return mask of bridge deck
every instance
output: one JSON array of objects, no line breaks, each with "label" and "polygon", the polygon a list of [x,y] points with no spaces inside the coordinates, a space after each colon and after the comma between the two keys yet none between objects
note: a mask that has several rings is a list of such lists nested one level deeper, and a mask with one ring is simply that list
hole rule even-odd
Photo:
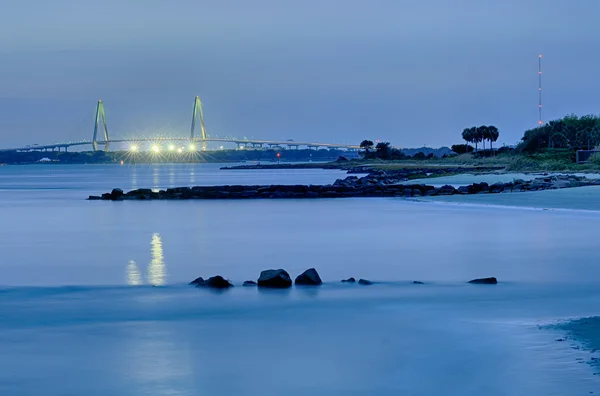
[{"label": "bridge deck", "polygon": [[[104,145],[108,143],[130,143],[153,142],[175,142],[179,141],[192,142],[195,144],[207,142],[212,142],[233,143],[239,145],[252,145],[285,146],[298,147],[296,146],[335,148],[344,149],[359,149],[359,145],[353,145],[330,143],[308,142],[287,141],[247,139],[211,138],[201,139],[203,138],[195,138],[191,141],[189,138],[173,137],[157,137],[154,138],[111,139],[107,141],[97,141],[97,145]],[[25,151],[44,150],[65,148],[86,145],[93,145],[93,140],[86,141],[68,142],[43,145],[36,145],[14,148],[4,149],[0,149],[0,152],[13,151]]]}]

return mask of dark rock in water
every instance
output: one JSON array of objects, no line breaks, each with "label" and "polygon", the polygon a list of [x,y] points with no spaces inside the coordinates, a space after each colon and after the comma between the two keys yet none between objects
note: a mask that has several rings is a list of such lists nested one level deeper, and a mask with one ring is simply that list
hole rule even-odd
[{"label": "dark rock in water", "polygon": [[289,288],[293,284],[289,275],[285,270],[281,269],[271,269],[262,271],[259,278],[257,283],[259,287],[284,288]]},{"label": "dark rock in water", "polygon": [[221,289],[230,287],[234,286],[228,281],[221,276],[214,276],[205,280],[201,277],[198,278],[191,282],[190,281],[190,285],[194,285],[197,287],[205,287]]},{"label": "dark rock in water", "polygon": [[104,200],[110,200],[111,198],[111,194],[109,193],[105,193],[101,195],[101,198]]},{"label": "dark rock in water", "polygon": [[347,162],[349,161],[348,158],[347,158],[343,156],[339,156],[337,160],[335,161],[339,163],[340,162]]},{"label": "dark rock in water", "polygon": [[363,285],[371,285],[374,283],[368,280],[363,279],[359,279],[358,284]]},{"label": "dark rock in water", "polygon": [[245,281],[243,284],[243,286],[255,286],[258,284],[254,281],[248,280],[250,281]]},{"label": "dark rock in water", "polygon": [[233,286],[230,282],[222,277],[217,275],[218,276],[215,276],[211,277],[204,282],[204,286],[214,288],[228,288]]},{"label": "dark rock in water", "polygon": [[298,276],[295,280],[295,285],[321,285],[322,281],[318,273],[315,268],[310,268]]},{"label": "dark rock in water", "polygon": [[112,200],[115,200],[122,199],[122,198],[124,194],[123,190],[119,188],[116,188],[112,190],[110,194]]},{"label": "dark rock in water", "polygon": [[413,284],[424,284],[424,282],[418,281],[413,281]]},{"label": "dark rock in water", "polygon": [[189,285],[203,285],[205,282],[205,280],[201,277],[196,278],[196,279],[189,283]]},{"label": "dark rock in water", "polygon": [[355,283],[356,281],[354,277],[350,277],[350,278],[343,280],[340,282],[347,283]]},{"label": "dark rock in water", "polygon": [[498,283],[496,278],[494,277],[490,277],[488,278],[473,279],[467,283],[476,284],[496,284]]},{"label": "dark rock in water", "polygon": [[88,198],[88,200],[100,200],[103,199],[99,196],[96,196],[90,195]]}]

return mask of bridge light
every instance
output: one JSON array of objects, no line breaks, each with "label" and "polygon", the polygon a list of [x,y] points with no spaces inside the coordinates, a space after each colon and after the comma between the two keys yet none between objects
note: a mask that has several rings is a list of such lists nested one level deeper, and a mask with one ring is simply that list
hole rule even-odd
[{"label": "bridge light", "polygon": [[153,145],[152,148],[151,148],[154,153],[159,153],[160,151],[160,147],[157,145]]},{"label": "bridge light", "polygon": [[179,148],[178,147],[177,152],[181,154],[183,152],[183,148]]},{"label": "bridge light", "polygon": [[175,146],[172,144],[171,143],[168,147],[169,151],[173,151],[175,150]]},{"label": "bridge light", "polygon": [[189,151],[196,151],[196,145],[194,144],[190,144],[188,148],[189,148]]},{"label": "bridge light", "polygon": [[138,146],[134,144],[135,145],[131,145],[129,151],[133,152],[137,152],[138,150]]}]

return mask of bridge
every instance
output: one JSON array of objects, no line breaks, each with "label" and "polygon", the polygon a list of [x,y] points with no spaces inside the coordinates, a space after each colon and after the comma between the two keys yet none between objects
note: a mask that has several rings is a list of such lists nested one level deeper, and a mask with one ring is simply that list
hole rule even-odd
[{"label": "bridge", "polygon": [[[283,141],[260,139],[242,139],[226,137],[209,136],[205,127],[201,99],[196,95],[194,103],[190,135],[186,137],[166,137],[162,136],[133,138],[120,138],[116,139],[109,136],[103,102],[99,100],[96,107],[95,124],[91,140],[73,141],[42,145],[29,145],[22,147],[0,149],[0,152],[13,151],[25,152],[30,151],[68,151],[70,147],[85,146],[92,146],[93,151],[100,151],[101,145],[107,153],[112,143],[128,144],[128,151],[139,151],[141,143],[151,143],[151,150],[158,152],[163,150],[170,151],[185,151],[207,150],[207,142],[236,144],[238,149],[252,148],[257,149],[268,147],[272,148],[276,147],[292,149],[303,147],[310,149],[328,148],[329,149],[358,150],[360,146],[354,145],[288,140]],[[199,137],[196,134],[196,129],[199,125],[200,131]],[[167,147],[161,146],[167,142]],[[183,147],[179,144],[183,142]]]}]

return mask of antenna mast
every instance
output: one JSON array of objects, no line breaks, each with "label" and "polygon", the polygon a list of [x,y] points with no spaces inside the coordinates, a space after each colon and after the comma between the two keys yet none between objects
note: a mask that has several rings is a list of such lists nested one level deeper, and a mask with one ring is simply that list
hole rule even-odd
[{"label": "antenna mast", "polygon": [[541,126],[543,125],[542,114],[542,54],[540,54],[538,58],[539,62],[538,78],[539,80],[538,93],[539,99],[538,106],[539,114],[538,125]]}]

